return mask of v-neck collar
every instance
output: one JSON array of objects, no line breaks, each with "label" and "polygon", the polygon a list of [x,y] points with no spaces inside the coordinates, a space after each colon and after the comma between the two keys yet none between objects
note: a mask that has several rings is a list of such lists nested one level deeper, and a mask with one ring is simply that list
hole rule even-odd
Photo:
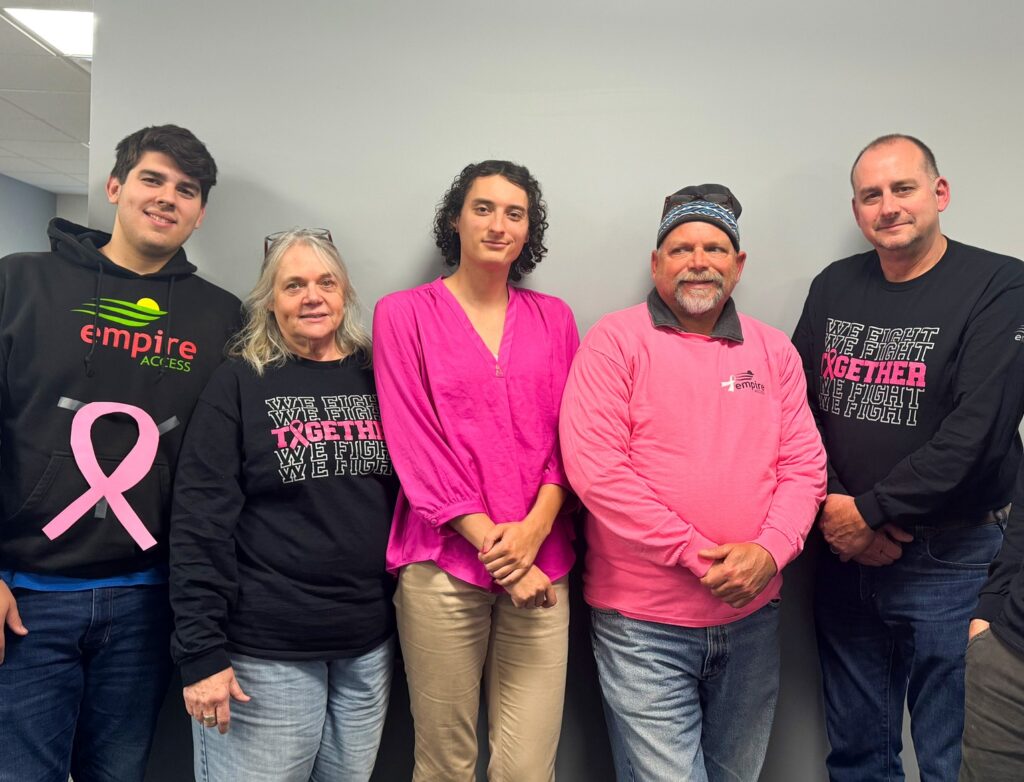
[{"label": "v-neck collar", "polygon": [[439,292],[440,297],[445,300],[467,334],[467,338],[475,345],[479,353],[494,370],[496,376],[503,377],[507,369],[510,358],[512,341],[516,319],[518,291],[515,287],[508,285],[508,302],[497,359],[492,353],[472,323],[459,301],[443,282],[443,278],[439,277],[431,284]]}]

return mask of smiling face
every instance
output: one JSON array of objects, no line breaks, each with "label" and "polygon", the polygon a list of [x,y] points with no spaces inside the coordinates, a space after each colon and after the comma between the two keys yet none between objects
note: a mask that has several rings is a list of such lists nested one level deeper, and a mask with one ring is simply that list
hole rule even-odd
[{"label": "smiling face", "polygon": [[466,195],[463,206],[455,225],[460,241],[460,266],[491,265],[502,265],[506,271],[519,256],[528,237],[529,229],[528,211],[529,203],[526,191],[499,174],[475,179]]},{"label": "smiling face", "polygon": [[680,224],[667,235],[658,249],[653,252],[651,260],[652,277],[660,297],[670,307],[682,326],[692,332],[710,334],[727,300],[741,277],[746,254],[735,250],[729,237],[724,231],[709,223],[694,221]]},{"label": "smiling face", "polygon": [[111,242],[102,249],[114,262],[143,273],[157,271],[170,259],[201,224],[205,211],[202,204],[200,184],[198,180],[183,173],[172,158],[160,152],[146,151],[122,182],[112,175],[108,180],[106,190],[108,201],[117,207]]},{"label": "smiling face", "polygon": [[869,149],[863,153],[852,174],[854,193],[852,205],[856,221],[865,237],[879,252],[913,256],[926,254],[940,238],[939,215],[949,204],[949,185],[946,179],[929,170],[922,152],[916,145],[905,139],[898,139]]},{"label": "smiling face", "polygon": [[290,351],[301,357],[324,361],[343,358],[334,337],[344,318],[344,291],[341,283],[311,246],[301,242],[294,245],[285,252],[275,275],[273,301],[270,307],[284,340]]}]

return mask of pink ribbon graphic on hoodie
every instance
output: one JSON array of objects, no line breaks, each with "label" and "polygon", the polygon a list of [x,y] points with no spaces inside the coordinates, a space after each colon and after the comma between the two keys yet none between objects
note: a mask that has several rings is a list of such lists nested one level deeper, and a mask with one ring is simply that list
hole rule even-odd
[{"label": "pink ribbon graphic on hoodie", "polygon": [[[161,432],[151,416],[139,407],[115,402],[93,402],[79,406],[72,421],[70,444],[77,466],[90,487],[43,527],[43,532],[53,541],[81,519],[93,506],[97,507],[97,515],[103,517],[106,504],[116,513],[117,519],[143,551],[156,545],[156,541],[123,495],[145,477],[153,465]],[[134,446],[110,475],[106,475],[99,465],[93,446],[91,432],[94,422],[101,417],[117,413],[125,414],[133,418],[138,426],[138,438]],[[61,406],[71,407],[72,401],[61,399]]]}]

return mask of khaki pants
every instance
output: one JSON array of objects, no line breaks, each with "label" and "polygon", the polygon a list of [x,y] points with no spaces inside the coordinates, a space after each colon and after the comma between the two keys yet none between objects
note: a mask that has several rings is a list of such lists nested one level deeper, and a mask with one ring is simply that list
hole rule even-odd
[{"label": "khaki pants", "polygon": [[406,565],[400,573],[395,605],[415,727],[415,782],[474,782],[477,753],[476,728],[482,677],[485,683],[488,712],[490,753],[488,779],[492,782],[548,782],[554,779],[554,763],[560,733],[567,661],[569,604],[566,578],[554,583],[559,603],[553,608],[516,609],[507,594],[496,595],[448,575],[431,561]]}]

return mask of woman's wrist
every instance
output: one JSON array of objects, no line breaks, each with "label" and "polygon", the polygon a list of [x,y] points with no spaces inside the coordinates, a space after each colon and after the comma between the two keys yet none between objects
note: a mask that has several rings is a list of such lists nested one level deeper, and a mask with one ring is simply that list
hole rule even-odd
[{"label": "woman's wrist", "polygon": [[537,537],[541,540],[545,539],[550,534],[556,514],[549,514],[536,512],[536,510],[532,510],[521,522],[533,536]]},{"label": "woman's wrist", "polygon": [[466,539],[478,550],[482,547],[486,535],[494,526],[494,522],[484,513],[473,513],[454,517],[447,524]]}]

